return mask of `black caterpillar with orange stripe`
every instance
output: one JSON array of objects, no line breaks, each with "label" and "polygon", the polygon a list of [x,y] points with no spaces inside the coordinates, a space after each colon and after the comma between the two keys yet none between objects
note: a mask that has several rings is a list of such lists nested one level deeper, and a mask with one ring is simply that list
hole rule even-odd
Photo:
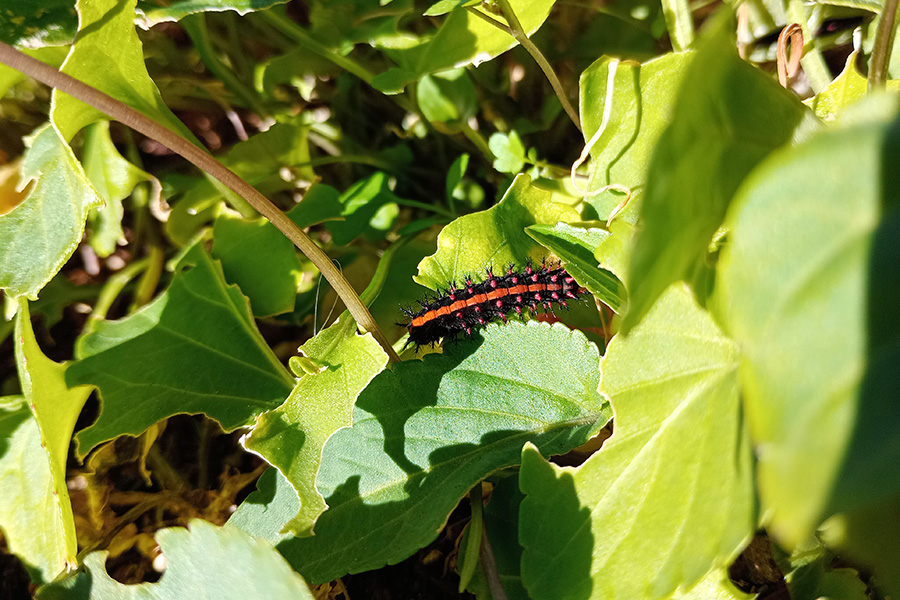
[{"label": "black caterpillar with orange stripe", "polygon": [[545,264],[535,269],[530,263],[520,272],[510,266],[504,275],[496,275],[488,268],[486,280],[476,283],[468,276],[463,287],[457,287],[454,282],[438,296],[419,301],[421,310],[400,309],[409,319],[407,326],[409,333],[408,344],[414,344],[418,347],[428,344],[433,345],[442,339],[455,337],[461,333],[471,334],[474,329],[502,318],[505,323],[510,312],[522,315],[525,308],[533,311],[540,305],[551,311],[554,303],[566,306],[566,299],[578,299],[580,295],[586,293],[560,264]]}]

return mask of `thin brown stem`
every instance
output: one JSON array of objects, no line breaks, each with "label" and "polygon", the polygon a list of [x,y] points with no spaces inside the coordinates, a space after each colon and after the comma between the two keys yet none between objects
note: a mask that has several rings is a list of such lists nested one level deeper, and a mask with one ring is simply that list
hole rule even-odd
[{"label": "thin brown stem", "polygon": [[262,194],[203,150],[125,104],[86,84],[16,50],[7,44],[0,42],[0,62],[90,105],[98,110],[164,145],[219,181],[242,198],[280,230],[302,252],[312,261],[335,290],[359,326],[373,335],[393,362],[398,362],[399,358],[357,294],[323,250],[291,220]]},{"label": "thin brown stem", "polygon": [[895,24],[898,5],[898,0],[886,0],[883,7],[881,17],[877,27],[868,81],[869,90],[884,88],[886,83],[889,59],[891,55],[896,32]]},{"label": "thin brown stem", "polygon": [[528,37],[512,8],[507,0],[496,0],[508,24],[506,25],[473,7],[466,7],[469,12],[513,36],[516,40],[532,57],[544,73],[565,111],[578,130],[582,130],[579,115],[569,100],[563,87],[548,61],[537,47]]}]

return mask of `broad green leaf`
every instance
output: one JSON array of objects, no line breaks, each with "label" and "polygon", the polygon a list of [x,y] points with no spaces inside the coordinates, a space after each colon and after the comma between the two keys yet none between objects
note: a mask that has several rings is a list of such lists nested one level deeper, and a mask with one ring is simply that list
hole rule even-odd
[{"label": "broad green leaf", "polygon": [[[142,46],[134,27],[136,0],[78,0],[79,28],[77,38],[61,71],[93,86],[189,140],[199,144],[190,132],[165,105],[154,82],[150,78],[145,65]],[[67,143],[77,132],[90,123],[107,118],[103,113],[55,89],[50,117]]]},{"label": "broad green leaf", "polygon": [[30,147],[26,152],[22,168],[20,186],[33,181],[33,186],[26,199],[10,212],[0,217],[0,286],[11,296],[25,296],[34,300],[38,293],[70,257],[81,240],[88,211],[102,203],[70,148],[63,140],[54,126],[46,125],[38,130],[30,140]]},{"label": "broad green leaf", "polygon": [[107,552],[94,552],[85,557],[85,572],[43,588],[38,596],[42,600],[180,600],[186,598],[215,598],[219,600],[244,600],[255,598],[313,600],[313,596],[303,579],[287,565],[269,543],[255,538],[234,527],[219,527],[198,518],[189,522],[189,529],[174,527],[158,531],[156,537],[166,561],[166,569],[159,582],[128,585],[118,582],[107,574],[105,566]]},{"label": "broad green leaf", "polygon": [[[375,77],[372,83],[375,88],[387,94],[398,94],[410,82],[419,79],[424,75],[472,64],[476,66],[501,54],[518,44],[511,35],[465,10],[456,10],[449,13],[439,30],[433,35],[408,48],[387,50],[388,55],[400,65]],[[545,22],[555,0],[509,0],[510,4],[527,35],[533,34]],[[501,18],[491,14],[492,18]]]},{"label": "broad green leaf", "polygon": [[109,121],[102,120],[87,127],[84,138],[84,148],[82,160],[85,172],[98,194],[105,202],[105,206],[93,210],[90,217],[91,234],[88,241],[98,256],[106,257],[114,252],[118,241],[124,236],[121,222],[124,214],[123,199],[130,195],[133,189],[139,182],[152,180],[152,177],[123,158],[118,152],[112,142],[109,132]]},{"label": "broad green leaf", "polygon": [[534,186],[527,175],[518,175],[499,203],[488,210],[460,217],[445,227],[438,236],[438,251],[421,262],[416,282],[435,290],[445,287],[450,281],[461,280],[466,274],[479,275],[489,266],[499,270],[511,264],[522,266],[530,257],[538,262],[545,256],[540,246],[523,231],[526,227],[536,224],[555,224],[559,222],[578,220],[578,213],[572,207],[551,201],[552,193]]},{"label": "broad green leaf", "polygon": [[615,431],[600,450],[578,468],[557,467],[545,461],[532,447],[524,452],[519,484],[526,495],[520,510],[520,541],[524,547],[521,577],[534,600],[577,598],[662,598],[680,588],[690,588],[711,569],[727,566],[754,532],[756,521],[749,440],[742,423],[737,374],[739,357],[735,345],[723,335],[682,285],[670,289],[628,337],[617,336],[611,342],[603,359],[601,390],[609,397],[615,412]]},{"label": "broad green leaf", "polygon": [[[509,600],[528,600],[529,597],[521,581],[520,566],[522,549],[518,541],[519,517],[519,507],[523,497],[519,489],[517,476],[511,476],[503,479],[494,487],[484,511],[484,532],[488,537],[494,557],[500,582]],[[482,568],[478,568],[467,590],[475,595],[478,600],[493,600]],[[459,564],[466,560],[465,549],[469,534],[468,528],[459,545],[460,549]]]},{"label": "broad green leaf", "polygon": [[312,362],[316,370],[301,377],[285,403],[276,409],[261,415],[251,434],[243,439],[243,444],[249,450],[258,454],[286,475],[296,490],[301,502],[300,512],[284,526],[299,536],[310,534],[317,519],[327,506],[315,486],[325,442],[339,428],[351,425],[353,405],[360,393],[377,373],[384,369],[387,363],[387,356],[370,334],[363,336],[356,334],[356,322],[345,313],[337,322],[300,347],[301,354]]},{"label": "broad green leaf", "polygon": [[294,176],[311,180],[316,177],[309,164],[310,158],[308,139],[309,126],[303,123],[301,118],[293,118],[275,124],[268,129],[234,145],[222,162],[242,178],[265,194],[292,188],[296,185],[285,180],[282,170],[290,167]]},{"label": "broad green leaf", "polygon": [[526,156],[525,148],[517,132],[514,130],[507,134],[498,132],[491,135],[489,139],[489,146],[491,151],[495,157],[493,164],[494,169],[502,173],[517,174],[521,172],[524,167]]},{"label": "broad green leaf", "polygon": [[[445,184],[445,196],[448,201],[452,203],[453,199],[457,198],[457,191],[460,187],[469,164],[470,156],[467,154],[461,154],[451,165],[447,173]],[[460,189],[459,192],[464,195],[464,191]]]},{"label": "broad green leaf", "polygon": [[244,500],[225,525],[237,527],[255,537],[264,539],[275,545],[282,540],[290,537],[290,533],[283,533],[285,524],[297,515],[300,508],[300,502],[296,491],[282,473],[276,468],[268,468],[257,481],[257,489]]},{"label": "broad green leaf", "polygon": [[78,23],[72,0],[17,0],[13,2],[4,2],[2,9],[3,13],[0,23],[0,41],[23,48],[38,48],[44,46],[57,46],[72,42]]},{"label": "broad green leaf", "polygon": [[10,552],[20,558],[28,570],[32,581],[39,583],[52,580],[67,567],[67,562],[74,565],[75,553],[75,540],[70,506],[65,520],[59,500],[54,494],[54,478],[51,472],[47,452],[42,448],[40,430],[23,398],[0,398],[0,527]]},{"label": "broad green leaf", "polygon": [[122,435],[137,435],[160,420],[176,414],[203,413],[218,421],[226,431],[251,424],[255,416],[280,404],[289,394],[294,382],[269,348],[256,328],[246,299],[237,288],[226,283],[220,266],[197,244],[183,258],[168,290],[138,312],[118,321],[102,321],[80,339],[76,350],[81,359],[69,367],[66,378],[68,385],[93,385],[99,389],[102,399],[102,410],[96,422],[76,436],[79,457],[97,445]]},{"label": "broad green leaf", "polygon": [[518,463],[523,443],[530,440],[548,454],[562,453],[582,443],[608,420],[607,406],[597,391],[598,349],[579,333],[563,327],[531,322],[488,327],[481,338],[446,347],[443,354],[401,363],[375,377],[356,402],[352,427],[336,431],[324,448],[317,486],[330,507],[317,521],[315,537],[284,540],[277,546],[293,566],[313,582],[327,581],[347,573],[372,569],[401,560],[432,541],[466,491],[490,473]]},{"label": "broad green leaf", "polygon": [[[620,62],[615,67],[609,119],[605,130],[591,147],[591,177],[585,189],[593,192],[611,184],[621,185],[630,189],[632,193],[622,217],[632,223],[636,221],[644,196],[648,169],[653,151],[665,127],[671,122],[674,109],[672,99],[679,87],[691,58],[692,54],[668,54],[641,65],[629,62]],[[591,141],[599,128],[606,106],[609,74],[611,63],[609,58],[600,58],[582,73],[579,85],[580,107],[585,143]],[[595,210],[597,219],[604,220],[626,198],[620,191],[607,191],[584,198]]]},{"label": "broad green leaf", "polygon": [[451,132],[460,131],[461,125],[465,126],[466,122],[478,112],[478,100],[475,88],[466,70],[462,69],[455,69],[432,75],[424,75],[416,87],[417,103],[426,119],[437,126],[445,128]]},{"label": "broad green leaf", "polygon": [[378,172],[373,175],[357,182],[341,195],[339,200],[343,207],[341,213],[343,220],[327,221],[325,226],[331,232],[335,244],[342,245],[348,244],[359,235],[373,232],[372,223],[378,213],[386,204],[393,203],[398,199],[389,188],[388,176],[382,172]]},{"label": "broad green leaf", "polygon": [[297,287],[297,275],[302,269],[302,265],[291,242],[269,222],[263,218],[249,220],[224,213],[216,219],[213,231],[214,243],[211,255],[220,261],[226,280],[239,286],[243,294],[248,296],[254,316],[268,316],[293,311]]},{"label": "broad green leaf", "polygon": [[[899,124],[874,121],[820,134],[797,147],[772,155],[743,186],[726,222],[731,232],[718,266],[718,304],[723,321],[743,351],[741,378],[745,390],[747,419],[759,451],[758,480],[763,509],[770,518],[769,529],[788,548],[807,539],[827,515],[853,511],[900,493],[900,480],[895,467],[900,461],[900,417],[894,400],[900,396],[897,365],[900,361],[900,312],[896,293],[900,286],[900,228],[900,184],[892,164],[900,148]],[[857,106],[857,115],[877,115],[897,106],[894,97],[884,96]]]},{"label": "broad green leaf", "polygon": [[[87,387],[67,388],[65,380],[66,365],[56,363],[45,356],[38,345],[33,331],[27,300],[19,302],[15,328],[15,352],[18,373],[26,404],[32,410],[43,458],[42,463],[29,451],[30,466],[34,468],[34,481],[26,477],[24,483],[13,495],[22,512],[16,520],[18,528],[30,526],[36,527],[29,534],[36,537],[26,544],[38,562],[41,578],[52,579],[65,567],[74,567],[77,548],[74,520],[66,480],[66,464],[75,423],[91,390]],[[39,501],[35,501],[34,494],[43,494]]]},{"label": "broad green leaf", "polygon": [[319,183],[312,186],[303,196],[302,200],[286,214],[299,226],[304,228],[327,221],[341,218],[344,207],[341,202],[339,193],[334,187]]},{"label": "broad green leaf", "polygon": [[594,254],[602,242],[611,235],[604,229],[587,226],[583,227],[565,223],[558,223],[554,225],[539,224],[526,228],[527,234],[552,251],[563,261],[567,270],[579,284],[585,287],[596,297],[618,313],[624,305],[627,293],[621,281],[610,272],[597,266]]},{"label": "broad green leaf", "polygon": [[629,310],[622,323],[622,331],[627,333],[641,318],[670,283],[687,278],[705,259],[711,238],[721,223],[733,194],[749,171],[774,149],[787,143],[808,111],[792,93],[782,88],[771,78],[739,58],[734,46],[734,30],[730,8],[725,8],[705,36],[699,40],[698,50],[685,75],[676,99],[673,120],[656,145],[647,180],[647,190],[641,213],[643,226],[638,234],[631,260],[629,288]]},{"label": "broad green leaf", "polygon": [[614,274],[621,281],[628,281],[628,268],[634,241],[636,227],[621,218],[608,223],[607,227],[611,235],[601,242],[594,252],[594,257],[601,266]]},{"label": "broad green leaf", "polygon": [[287,0],[177,0],[163,5],[157,5],[147,2],[142,2],[137,8],[136,23],[144,29],[148,29],[160,23],[178,21],[189,15],[204,12],[216,12],[233,11],[240,15],[266,9],[277,4],[283,4]]}]

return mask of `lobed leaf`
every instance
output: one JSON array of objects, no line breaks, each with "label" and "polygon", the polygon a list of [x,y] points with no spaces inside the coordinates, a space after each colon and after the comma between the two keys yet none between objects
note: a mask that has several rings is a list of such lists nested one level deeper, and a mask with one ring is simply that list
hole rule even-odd
[{"label": "lobed leaf", "polygon": [[259,317],[280,314],[294,310],[298,275],[302,270],[302,265],[291,242],[264,218],[249,220],[224,213],[216,219],[213,229],[214,244],[210,254],[221,262],[224,275],[227,281],[238,285],[244,295],[248,297],[254,315]]},{"label": "lobed leaf", "polygon": [[66,376],[68,385],[93,385],[99,389],[103,403],[99,417],[92,425],[77,435],[78,455],[83,457],[98,444],[122,435],[137,435],[159,420],[181,413],[203,413],[216,420],[228,431],[251,424],[255,416],[280,404],[290,392],[294,382],[259,334],[249,310],[247,301],[237,288],[226,283],[221,268],[198,244],[191,248],[183,258],[168,290],[138,312],[118,321],[102,321],[80,339],[76,350],[82,359],[70,366]]},{"label": "lobed leaf", "polygon": [[41,432],[23,397],[0,397],[0,492],[0,527],[10,553],[18,556],[28,570],[32,581],[39,583],[49,581],[65,570],[67,563],[74,564],[76,548],[71,508],[65,516],[59,499],[54,493],[56,482],[50,468],[47,451],[41,446]]},{"label": "lobed leaf", "polygon": [[776,148],[787,143],[808,112],[792,93],[785,90],[767,75],[740,59],[734,47],[733,19],[730,11],[723,11],[700,41],[696,54],[685,74],[676,99],[673,120],[656,145],[647,179],[647,189],[641,213],[643,227],[638,234],[631,260],[629,286],[630,304],[621,329],[627,333],[641,318],[671,282],[689,278],[694,268],[704,262],[712,236],[721,224],[733,194],[751,169]]},{"label": "lobed leaf", "polygon": [[317,486],[330,507],[317,521],[315,537],[284,540],[277,545],[288,561],[311,581],[326,581],[350,572],[364,571],[400,561],[433,540],[466,490],[492,472],[518,463],[523,442],[532,441],[549,454],[563,453],[580,444],[608,420],[607,405],[596,391],[598,350],[580,334],[564,327],[530,322],[485,328],[483,338],[448,347],[442,355],[427,355],[424,361],[403,362],[375,377],[356,402],[352,427],[338,430],[325,445]]},{"label": "lobed leaf", "polygon": [[[134,27],[136,0],[78,0],[77,5],[79,16],[79,29],[77,37],[62,69],[63,72],[92,86],[137,110],[151,119],[199,145],[198,141],[164,103],[155,84],[148,74],[144,59],[143,48]],[[103,113],[64,93],[54,89],[51,119],[66,142],[86,125],[107,118]]]},{"label": "lobed leaf", "polygon": [[[602,135],[594,142],[591,152],[591,174],[586,189],[592,193],[610,184],[624,186],[632,191],[622,217],[632,224],[636,222],[644,195],[652,153],[663,131],[673,118],[674,106],[672,99],[682,82],[693,54],[667,54],[644,63],[620,62],[615,68],[611,106],[607,107],[608,83],[611,62],[608,57],[600,58],[582,72],[579,83],[580,111],[586,144],[593,138],[600,126],[605,111],[609,110],[608,123]],[[607,191],[584,198],[596,212],[595,218],[605,220],[626,199],[621,191]]]},{"label": "lobed leaf", "polygon": [[71,150],[55,127],[47,125],[40,128],[32,137],[22,165],[20,186],[33,181],[31,189],[26,198],[10,212],[0,216],[0,286],[12,297],[23,296],[35,300],[38,293],[53,277],[72,254],[81,240],[89,210],[101,204],[102,200],[97,194]]},{"label": "lobed leaf", "polygon": [[161,550],[166,559],[166,569],[159,582],[125,585],[115,580],[107,574],[105,566],[107,552],[93,552],[85,558],[85,571],[62,581],[44,587],[39,594],[40,600],[178,600],[188,597],[205,597],[223,600],[246,600],[250,598],[291,598],[301,600],[313,600],[313,595],[301,577],[291,569],[267,542],[254,538],[235,527],[219,527],[198,518],[189,523],[189,529],[176,527],[160,530],[156,535]]},{"label": "lobed leaf", "polygon": [[594,254],[598,247],[611,235],[609,231],[600,228],[561,223],[554,225],[534,225],[527,228],[526,233],[551,251],[564,262],[568,273],[575,277],[576,281],[597,298],[616,312],[620,312],[626,301],[627,293],[621,281],[612,273],[598,266]]},{"label": "lobed leaf", "polygon": [[[900,312],[896,292],[900,287],[897,265],[900,258],[900,183],[892,165],[900,146],[896,101],[888,96],[858,105],[856,114],[864,121],[812,137],[806,143],[771,156],[744,185],[726,221],[731,233],[718,266],[719,289],[716,305],[725,324],[743,351],[741,377],[746,393],[746,412],[754,442],[759,446],[758,481],[763,508],[770,517],[769,529],[788,548],[803,541],[831,514],[857,511],[900,494],[900,478],[894,474],[900,457],[900,423],[894,399],[900,397],[897,365],[900,361]],[[891,122],[883,121],[884,107],[891,107]]]},{"label": "lobed leaf", "polygon": [[377,373],[384,369],[387,363],[387,356],[370,334],[363,336],[356,334],[356,322],[346,312],[338,321],[301,346],[300,351],[312,364],[314,372],[302,375],[284,405],[260,416],[254,430],[242,440],[245,448],[258,454],[284,474],[294,487],[301,501],[300,511],[284,526],[297,535],[310,535],[317,518],[328,507],[315,485],[325,443],[337,429],[351,425],[353,405],[360,393]]},{"label": "lobed leaf", "polygon": [[545,254],[541,252],[541,247],[525,233],[524,228],[538,223],[553,224],[563,221],[578,221],[578,213],[571,206],[551,201],[552,193],[532,185],[528,175],[518,175],[499,203],[490,209],[458,218],[443,229],[439,235],[437,252],[421,261],[416,282],[435,290],[444,287],[451,281],[461,281],[467,273],[476,276],[490,266],[498,270],[510,264],[522,265],[529,257],[539,261]]},{"label": "lobed leaf", "polygon": [[737,380],[738,355],[734,345],[680,286],[666,292],[644,320],[626,339],[619,335],[611,341],[602,362],[601,390],[609,397],[615,411],[615,432],[599,451],[578,468],[558,467],[545,461],[534,447],[525,448],[519,484],[526,496],[520,509],[520,542],[523,546],[522,579],[532,598],[662,598],[680,588],[689,589],[710,570],[728,565],[755,529],[755,513],[749,439],[743,426]]}]

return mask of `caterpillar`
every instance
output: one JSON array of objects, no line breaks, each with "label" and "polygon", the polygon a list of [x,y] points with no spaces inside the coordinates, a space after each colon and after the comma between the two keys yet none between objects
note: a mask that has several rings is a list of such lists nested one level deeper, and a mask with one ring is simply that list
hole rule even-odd
[{"label": "caterpillar", "polygon": [[406,308],[400,309],[410,321],[402,324],[408,328],[409,334],[407,345],[414,344],[418,347],[428,344],[433,345],[442,339],[455,337],[461,333],[471,334],[473,330],[499,319],[506,323],[508,314],[514,312],[520,316],[526,308],[533,312],[540,305],[551,311],[554,303],[566,306],[566,299],[577,299],[586,292],[559,264],[543,264],[536,270],[530,263],[519,273],[511,264],[504,275],[495,275],[491,268],[487,268],[487,279],[476,284],[471,277],[466,277],[464,286],[458,288],[453,281],[437,296],[418,301],[422,309],[416,311]]}]

